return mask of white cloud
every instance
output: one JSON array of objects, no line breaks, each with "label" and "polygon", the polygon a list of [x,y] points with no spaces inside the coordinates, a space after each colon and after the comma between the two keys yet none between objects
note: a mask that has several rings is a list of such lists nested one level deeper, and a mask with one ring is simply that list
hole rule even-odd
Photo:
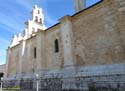
[{"label": "white cloud", "polygon": [[31,1],[33,0],[15,0],[17,4],[21,4],[19,5],[23,6],[23,8],[27,9],[29,11],[30,10],[32,6],[31,5]]},{"label": "white cloud", "polygon": [[47,25],[52,25],[56,23],[58,21],[55,19],[51,18],[51,16],[46,12],[45,14],[44,12],[45,21],[49,24]]},{"label": "white cloud", "polygon": [[3,43],[8,43],[10,41],[3,38],[0,38],[0,44]]},{"label": "white cloud", "polygon": [[[0,13],[0,17],[1,21],[0,19],[0,24],[4,25],[7,30],[13,33],[17,32],[15,33],[19,32],[22,27],[19,23],[20,22],[16,19],[15,21],[13,18],[10,18],[12,17],[3,13]],[[11,29],[12,29],[12,30],[11,31]]]}]

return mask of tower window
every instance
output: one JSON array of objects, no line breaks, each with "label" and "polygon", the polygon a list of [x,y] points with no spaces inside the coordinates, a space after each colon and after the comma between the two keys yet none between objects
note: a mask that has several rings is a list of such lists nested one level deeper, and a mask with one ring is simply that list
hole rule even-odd
[{"label": "tower window", "polygon": [[38,17],[36,15],[35,20],[37,23],[38,21]]},{"label": "tower window", "polygon": [[42,25],[42,19],[40,17],[40,22]]},{"label": "tower window", "polygon": [[40,10],[38,10],[38,14],[40,14]]},{"label": "tower window", "polygon": [[58,39],[56,39],[55,42],[55,53],[59,52],[59,48]]},{"label": "tower window", "polygon": [[37,56],[37,50],[35,46],[34,51],[34,58],[38,57]]}]

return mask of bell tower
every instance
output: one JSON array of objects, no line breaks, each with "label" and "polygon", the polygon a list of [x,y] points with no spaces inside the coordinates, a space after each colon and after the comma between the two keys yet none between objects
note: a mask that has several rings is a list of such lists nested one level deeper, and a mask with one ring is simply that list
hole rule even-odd
[{"label": "bell tower", "polygon": [[37,32],[39,30],[43,30],[43,32],[46,28],[44,24],[44,16],[41,8],[40,8],[36,5],[35,5],[32,11],[32,19],[27,21],[26,23],[26,27],[24,31],[24,36],[26,40],[28,38],[35,34],[35,32]]},{"label": "bell tower", "polygon": [[42,9],[40,8],[36,5],[35,5],[33,10],[32,13],[32,21],[37,22],[35,23],[43,24],[44,20],[43,13],[42,14]]},{"label": "bell tower", "polygon": [[75,12],[76,13],[84,9],[86,5],[86,0],[74,0],[74,4]]}]

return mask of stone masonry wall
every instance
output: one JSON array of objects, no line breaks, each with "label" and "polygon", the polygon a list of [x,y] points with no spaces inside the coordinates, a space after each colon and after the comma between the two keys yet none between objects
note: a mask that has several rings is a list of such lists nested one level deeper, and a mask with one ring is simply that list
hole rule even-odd
[{"label": "stone masonry wall", "polygon": [[[64,16],[61,20],[60,18],[60,23],[50,28],[46,31],[38,31],[35,36],[28,39],[20,42],[20,45],[16,46],[13,48],[9,49],[11,52],[8,59],[9,59],[8,72],[9,76],[13,75],[13,76],[19,73],[27,73],[20,75],[21,79],[18,79],[18,76],[9,81],[4,85],[10,87],[17,86],[21,87],[21,91],[36,90],[36,82],[38,79],[39,83],[39,90],[46,91],[89,91],[89,86],[94,86],[100,91],[124,91],[125,85],[125,70],[124,72],[125,63],[124,34],[124,5],[125,1],[121,0],[102,0],[104,1],[90,8],[72,16]],[[58,39],[59,45],[59,52],[55,52],[55,40]],[[34,50],[35,46],[37,49],[37,58],[34,58]],[[36,73],[39,74],[38,78],[36,77]],[[42,69],[46,69],[45,71]]]},{"label": "stone masonry wall", "polygon": [[[64,64],[63,49],[62,40],[61,33],[59,28],[55,29],[54,31],[52,30],[48,30],[46,33],[45,40],[46,42],[45,43],[46,49],[45,47],[46,51],[46,62],[48,63],[46,63],[48,71],[49,70],[53,70],[51,69],[56,70],[54,69],[58,70],[62,68]],[[55,42],[56,38],[58,40],[59,48],[59,52],[55,52]]]},{"label": "stone masonry wall", "polygon": [[19,53],[18,49],[19,51],[19,46],[17,46],[13,48],[12,47],[11,52],[9,56],[9,62],[8,71],[7,75],[10,76],[17,74],[19,71]]},{"label": "stone masonry wall", "polygon": [[[116,2],[110,2],[113,0],[104,0],[104,1],[97,5],[74,16],[73,17],[72,21],[73,23],[73,30],[75,45],[75,47],[74,47],[76,59],[77,59],[76,63],[79,67],[80,66],[94,65],[107,64],[124,63],[125,57],[125,51],[123,46],[123,42],[121,37],[121,33],[119,31],[118,20],[119,18],[117,14],[118,10],[118,7],[117,10],[115,9],[114,4]],[[122,23],[121,21],[120,23]]]},{"label": "stone masonry wall", "polygon": [[33,72],[36,68],[37,66],[36,61],[37,63],[37,59],[34,58],[34,48],[37,48],[36,41],[36,37],[34,37],[26,41],[25,52],[25,53],[22,57],[22,72],[28,73],[26,72]]}]

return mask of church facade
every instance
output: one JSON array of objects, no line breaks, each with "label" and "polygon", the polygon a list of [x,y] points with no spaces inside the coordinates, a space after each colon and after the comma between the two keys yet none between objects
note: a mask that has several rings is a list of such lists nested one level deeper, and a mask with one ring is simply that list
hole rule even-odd
[{"label": "church facade", "polygon": [[[90,7],[84,9],[84,4],[85,0],[75,0],[75,7],[76,13],[71,16],[68,15],[61,18],[58,23],[51,27],[46,29],[44,22],[44,16],[41,9],[36,4],[32,12],[32,19],[26,22],[26,27],[24,30],[24,37],[20,33],[14,36],[11,43],[8,48],[7,51],[6,75],[6,80],[10,81],[13,80],[17,80],[17,83],[20,83],[20,80],[25,80],[29,79],[30,80],[36,79],[36,74],[38,74],[38,79],[41,80],[39,89],[42,89],[43,85],[42,84],[43,79],[61,79],[60,85],[62,89],[75,89],[81,91],[83,91],[83,88],[87,90],[88,88],[87,86],[89,81],[96,82],[105,82],[103,85],[114,87],[114,88],[118,86],[125,87],[124,81],[125,81],[125,0],[102,0]],[[95,84],[99,85],[100,83]],[[55,91],[57,90],[52,90]]]}]

